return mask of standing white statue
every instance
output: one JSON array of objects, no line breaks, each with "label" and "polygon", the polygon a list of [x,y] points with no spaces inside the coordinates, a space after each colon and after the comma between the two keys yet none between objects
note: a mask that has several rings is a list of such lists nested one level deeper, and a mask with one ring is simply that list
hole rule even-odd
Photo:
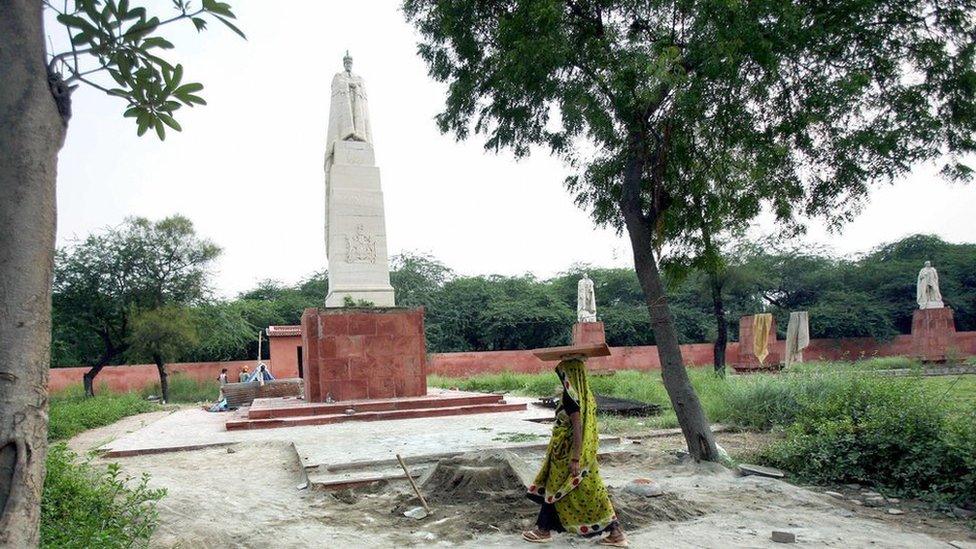
[{"label": "standing white statue", "polygon": [[577,306],[578,322],[597,322],[596,311],[596,305],[594,287],[593,281],[588,276],[585,272],[583,277],[578,283],[578,292],[577,296],[578,300]]},{"label": "standing white statue", "polygon": [[925,261],[924,266],[919,272],[917,280],[917,302],[920,309],[930,309],[943,308],[944,305],[939,287],[938,273],[931,265],[931,261]]},{"label": "standing white statue", "polygon": [[352,58],[347,52],[343,60],[344,70],[334,76],[331,88],[331,100],[325,159],[325,235],[328,263],[329,293],[326,299],[326,307],[342,307],[351,303],[390,307],[394,306],[394,292],[389,279],[389,262],[387,252],[383,198],[378,169],[375,163],[364,80],[352,72]]}]

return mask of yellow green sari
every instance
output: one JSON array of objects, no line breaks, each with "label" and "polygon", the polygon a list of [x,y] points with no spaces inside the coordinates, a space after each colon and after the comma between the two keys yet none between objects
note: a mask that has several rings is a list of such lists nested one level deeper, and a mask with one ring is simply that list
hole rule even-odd
[{"label": "yellow green sari", "polygon": [[[537,503],[554,505],[563,530],[589,536],[603,532],[612,526],[617,519],[605,486],[600,478],[597,460],[598,440],[596,402],[587,382],[585,366],[583,360],[573,359],[561,361],[555,370],[563,386],[563,395],[556,407],[556,416],[551,438],[540,470],[534,482],[529,488],[528,497]],[[567,406],[579,409],[582,432],[582,449],[579,465],[579,476],[570,476],[570,465],[573,433]]]}]

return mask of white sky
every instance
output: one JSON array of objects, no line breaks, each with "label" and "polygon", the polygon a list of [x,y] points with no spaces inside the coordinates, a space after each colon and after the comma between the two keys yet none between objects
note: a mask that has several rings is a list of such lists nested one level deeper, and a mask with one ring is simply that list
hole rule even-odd
[{"label": "white sky", "polygon": [[[207,106],[178,111],[183,133],[170,132],[162,144],[151,133],[138,139],[132,119],[122,119],[123,102],[82,86],[74,96],[74,116],[59,160],[58,245],[136,215],[157,219],[178,212],[191,218],[199,232],[225,248],[214,270],[214,284],[219,295],[232,296],[266,278],[292,283],[326,266],[323,239],[323,165],[331,80],[347,47],[354,58],[354,70],[366,80],[374,142],[385,198],[387,233],[391,255],[405,250],[429,252],[460,273],[535,274],[546,278],[579,261],[602,266],[632,266],[629,242],[607,230],[595,229],[586,212],[577,209],[561,184],[567,172],[560,162],[541,153],[516,163],[509,153],[487,154],[477,139],[462,144],[438,133],[432,119],[444,104],[444,88],[430,80],[416,52],[416,36],[401,14],[396,0],[346,2],[237,0],[231,2],[249,41],[244,41],[216,22],[199,36],[188,22],[165,33],[178,47],[166,56],[185,65],[186,80],[203,82]],[[859,218],[836,236],[813,225],[808,238],[847,255],[917,232],[935,233],[952,242],[972,241],[976,231],[976,187],[948,184],[937,178],[935,167],[923,167],[901,182],[877,190]],[[160,15],[169,14],[170,1],[150,1]],[[54,44],[64,43],[56,27],[49,26]],[[755,232],[772,231],[771,225],[760,224]]]}]

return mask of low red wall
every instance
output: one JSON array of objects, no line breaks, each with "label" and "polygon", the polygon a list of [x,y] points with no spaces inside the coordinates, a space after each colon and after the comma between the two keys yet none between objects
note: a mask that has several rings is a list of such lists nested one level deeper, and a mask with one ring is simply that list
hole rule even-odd
[{"label": "low red wall", "polygon": [[[155,364],[142,364],[138,365],[105,366],[95,379],[96,392],[100,386],[107,386],[110,390],[119,392],[136,391],[157,382],[159,378]],[[256,361],[246,361],[178,363],[167,364],[167,372],[171,375],[183,376],[203,381],[212,380],[215,384],[222,368],[227,368],[229,381],[237,381],[241,368],[246,365],[251,372],[256,366]],[[91,368],[87,367],[71,367],[69,368],[54,368],[50,370],[49,390],[54,393],[71,385],[83,383],[83,375]],[[272,367],[271,361],[264,361],[275,376],[279,375]],[[293,377],[288,375],[278,377]]]},{"label": "low red wall", "polygon": [[[529,351],[496,351],[488,352],[444,353],[431,355],[427,373],[453,377],[461,377],[481,373],[495,373],[507,371],[523,373],[532,373],[549,371],[553,364],[540,361]],[[884,342],[871,338],[811,339],[810,345],[804,351],[804,360],[855,360],[880,356],[909,356],[911,352],[911,335],[900,335],[890,341]],[[620,370],[656,370],[661,368],[656,346],[640,346],[636,347],[611,347],[611,357],[591,359],[588,363],[597,368]],[[682,345],[681,350],[686,365],[712,365],[713,343],[699,343]],[[960,332],[955,335],[954,348],[959,357],[976,355],[976,332]],[[726,364],[735,365],[738,359],[739,342],[730,342],[726,350]],[[780,357],[785,356],[785,341],[779,340],[770,343],[770,353]]]},{"label": "low red wall", "polygon": [[[529,351],[493,351],[489,352],[441,353],[428,355],[427,373],[455,377],[509,371],[523,373],[547,372],[553,365],[536,359]],[[872,338],[812,339],[809,347],[804,352],[804,360],[855,360],[877,356],[910,356],[912,336],[900,335],[890,341],[882,342]],[[622,370],[655,370],[661,368],[656,346],[638,346],[634,347],[613,347],[611,356],[592,360],[590,364],[596,368]],[[106,366],[96,379],[96,386],[104,384],[114,391],[127,391],[138,390],[159,380],[155,365]],[[230,380],[236,380],[241,367],[246,365],[252,372],[256,361],[234,361],[230,362],[176,363],[168,365],[168,372],[203,380],[216,380],[221,368],[227,368]],[[289,358],[297,355],[297,346],[302,343],[298,336],[291,338],[273,338],[272,355],[273,361],[265,361],[278,378],[297,377],[297,361]],[[50,387],[53,392],[74,384],[80,384],[88,367],[51,369]],[[712,363],[713,344],[709,343],[681,345],[683,357],[687,365],[708,365]],[[976,355],[976,332],[957,332],[951,351],[960,357]],[[726,364],[735,365],[738,357],[739,342],[730,342],[726,354]],[[785,356],[785,341],[779,340],[771,343],[770,348],[779,356]],[[279,362],[278,356],[285,360],[281,368],[271,367]]]}]

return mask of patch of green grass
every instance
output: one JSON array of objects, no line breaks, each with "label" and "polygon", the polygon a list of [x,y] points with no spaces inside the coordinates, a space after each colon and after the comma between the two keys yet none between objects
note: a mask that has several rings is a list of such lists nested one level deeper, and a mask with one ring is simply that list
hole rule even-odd
[{"label": "patch of green grass", "polygon": [[97,392],[97,397],[85,398],[82,387],[78,385],[52,395],[50,400],[49,423],[49,440],[66,439],[86,430],[110,424],[130,415],[156,410],[158,406],[134,393],[111,393],[103,388]]},{"label": "patch of green grass", "polygon": [[492,439],[495,441],[499,441],[511,443],[517,443],[535,441],[542,438],[546,438],[548,435],[543,435],[531,433],[509,432],[500,432]]},{"label": "patch of green grass", "polygon": [[[176,373],[168,377],[170,403],[211,403],[217,400],[219,393],[219,385],[216,380],[201,381]],[[140,393],[144,398],[152,395],[161,396],[160,384],[157,382],[142,389]]]}]

